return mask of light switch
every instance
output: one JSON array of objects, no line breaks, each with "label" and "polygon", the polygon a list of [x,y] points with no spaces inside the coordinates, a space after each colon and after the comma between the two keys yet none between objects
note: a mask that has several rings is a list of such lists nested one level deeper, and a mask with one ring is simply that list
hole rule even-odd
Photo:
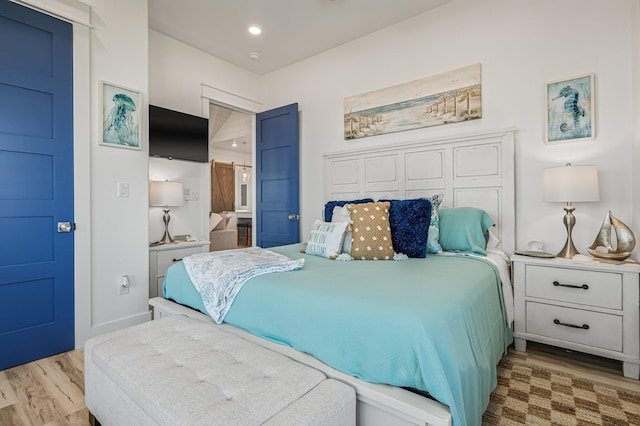
[{"label": "light switch", "polygon": [[199,201],[200,196],[200,192],[197,190],[192,190],[191,193],[191,201]]},{"label": "light switch", "polygon": [[118,182],[117,187],[117,194],[118,198],[128,198],[129,196],[129,185],[128,183]]}]

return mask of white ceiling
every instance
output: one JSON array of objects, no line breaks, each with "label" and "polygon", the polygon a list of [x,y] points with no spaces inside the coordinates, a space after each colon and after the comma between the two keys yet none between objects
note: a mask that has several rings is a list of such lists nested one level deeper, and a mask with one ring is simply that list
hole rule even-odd
[{"label": "white ceiling", "polygon": [[[453,0],[149,0],[149,27],[157,31],[259,75],[268,73],[428,11]],[[246,31],[251,24],[259,25],[263,31],[261,36],[253,36]],[[252,51],[260,55],[259,59],[253,60],[248,57]]]}]

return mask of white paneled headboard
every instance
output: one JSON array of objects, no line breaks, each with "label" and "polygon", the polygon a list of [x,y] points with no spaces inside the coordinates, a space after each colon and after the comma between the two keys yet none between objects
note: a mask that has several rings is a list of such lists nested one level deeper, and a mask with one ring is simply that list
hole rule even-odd
[{"label": "white paneled headboard", "polygon": [[496,223],[494,233],[501,239],[503,251],[511,255],[515,249],[514,142],[515,128],[497,131],[437,138],[369,148],[324,154],[325,200],[346,200],[367,197],[376,199],[386,198],[405,199],[429,196],[437,192],[445,192],[443,206],[454,207],[471,206],[484,209]]}]

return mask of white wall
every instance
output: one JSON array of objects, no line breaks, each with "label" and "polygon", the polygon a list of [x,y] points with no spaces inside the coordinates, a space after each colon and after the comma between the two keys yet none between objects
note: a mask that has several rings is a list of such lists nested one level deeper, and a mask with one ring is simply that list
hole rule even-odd
[{"label": "white wall", "polygon": [[[208,117],[208,100],[202,96],[202,84],[246,99],[260,100],[262,93],[259,76],[203,52],[150,29],[149,34],[149,100],[151,104],[192,114]],[[210,203],[209,187],[210,183],[209,169],[207,164],[203,177],[203,188],[199,202],[188,202],[188,206],[179,207],[171,210],[171,234],[196,234],[208,239],[208,214]],[[162,164],[151,159],[149,178],[173,175],[196,176],[200,169],[195,164],[178,167],[176,161],[165,162],[166,168]],[[158,220],[162,227],[161,214],[153,207],[149,212],[149,240],[158,239]],[[196,224],[196,211],[202,212],[201,222]],[[253,143],[251,138],[247,143]],[[192,171],[186,171],[190,166]]]},{"label": "white wall", "polygon": [[[323,175],[317,172],[323,153],[437,136],[517,126],[516,170],[517,248],[525,248],[528,241],[536,239],[544,242],[546,251],[559,252],[565,240],[562,205],[542,202],[542,168],[571,162],[575,164],[595,164],[599,167],[601,202],[576,205],[577,224],[573,234],[576,245],[582,252],[593,240],[608,209],[626,223],[632,222],[632,113],[631,71],[632,23],[638,20],[632,13],[634,0],[605,1],[597,0],[539,0],[532,2],[505,0],[457,0],[432,11],[265,76],[260,83],[267,91],[264,100],[266,109],[295,102],[299,102],[301,137],[301,219],[304,239],[322,206],[322,200],[313,195],[323,192]],[[343,98],[433,75],[474,63],[482,63],[483,119],[474,121],[349,141],[343,139]],[[595,72],[597,138],[592,141],[551,146],[544,144],[544,82]]]},{"label": "white wall", "polygon": [[249,99],[260,100],[262,91],[259,76],[203,52],[153,30],[149,30],[149,70],[150,103],[191,114],[207,117],[208,112],[203,111],[202,96],[202,84]]},{"label": "white wall", "polygon": [[[147,132],[143,132],[141,151],[128,150],[99,146],[99,82],[103,80],[138,90],[142,93],[143,123],[147,120],[148,73],[147,0],[90,0],[82,2],[73,0],[20,0],[19,2],[73,23],[74,70],[74,220],[78,226],[74,234],[75,248],[75,329],[76,347],[82,347],[86,338],[149,319],[148,302],[148,275],[147,212],[148,196],[147,171],[148,167]],[[118,296],[118,285],[121,275],[129,275],[131,284],[130,293],[124,296]],[[118,182],[127,183],[129,187],[129,198],[116,198]]]},{"label": "white wall", "polygon": [[[189,190],[189,199],[184,199],[182,206],[172,207],[170,211],[169,231],[172,236],[189,234],[193,238],[207,241],[209,236],[208,219],[209,163],[202,163],[151,157],[149,161],[149,180],[154,181],[170,180],[182,183],[184,190]],[[157,241],[162,237],[164,230],[163,209],[159,207],[149,207],[149,242]]]},{"label": "white wall", "polygon": [[[141,151],[112,148],[99,145],[99,122],[98,93],[99,81],[103,80],[142,91],[143,123],[148,121],[148,57],[147,0],[90,0],[92,25],[90,50],[91,60],[90,78],[91,104],[91,201],[91,323],[90,336],[149,319],[148,308],[148,171],[147,126],[144,127]],[[121,275],[129,275],[131,283],[130,294],[118,296],[118,284]],[[118,198],[117,195],[117,182],[129,183],[129,198]]]}]

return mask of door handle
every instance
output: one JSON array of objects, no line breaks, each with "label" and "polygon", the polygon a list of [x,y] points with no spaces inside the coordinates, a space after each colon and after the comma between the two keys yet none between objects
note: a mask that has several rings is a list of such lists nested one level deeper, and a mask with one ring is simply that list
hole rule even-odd
[{"label": "door handle", "polygon": [[71,232],[72,228],[72,226],[70,222],[58,222],[57,227],[57,231],[60,233],[67,233]]},{"label": "door handle", "polygon": [[295,214],[289,214],[288,217],[288,219],[293,221],[294,220],[299,220],[299,215]]}]

